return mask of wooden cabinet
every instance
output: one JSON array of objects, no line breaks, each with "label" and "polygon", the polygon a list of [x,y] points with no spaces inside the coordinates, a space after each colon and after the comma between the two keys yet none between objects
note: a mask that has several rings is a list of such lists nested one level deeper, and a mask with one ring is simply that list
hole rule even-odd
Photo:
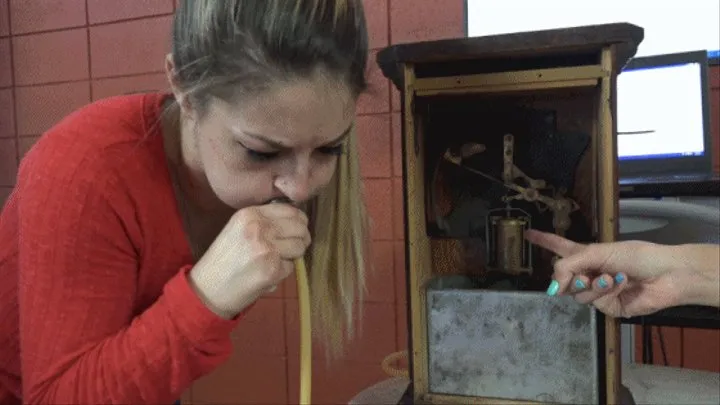
[{"label": "wooden cabinet", "polygon": [[617,156],[615,110],[616,75],[642,42],[643,29],[629,24],[612,24],[555,30],[395,45],[378,52],[377,62],[401,93],[402,111],[406,261],[411,388],[415,403],[618,403],[620,388],[619,323],[570,298],[547,295],[555,256],[526,242],[523,235],[529,228],[558,233],[580,242],[614,241],[617,234]]}]

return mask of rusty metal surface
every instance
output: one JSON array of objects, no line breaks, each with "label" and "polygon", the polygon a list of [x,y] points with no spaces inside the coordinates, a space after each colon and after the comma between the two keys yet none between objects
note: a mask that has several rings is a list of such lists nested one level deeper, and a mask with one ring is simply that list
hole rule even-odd
[{"label": "rusty metal surface", "polygon": [[507,291],[493,291],[474,289],[470,280],[461,276],[445,276],[434,280],[427,292],[428,314],[429,383],[431,393],[454,395],[539,401],[556,403],[593,404],[598,402],[597,332],[595,311],[591,306],[577,304],[571,297],[548,297],[543,293]]}]

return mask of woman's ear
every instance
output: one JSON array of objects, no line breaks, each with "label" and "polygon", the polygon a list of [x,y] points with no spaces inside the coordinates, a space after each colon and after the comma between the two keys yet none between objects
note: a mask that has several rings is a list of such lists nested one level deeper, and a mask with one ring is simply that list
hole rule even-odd
[{"label": "woman's ear", "polygon": [[187,115],[191,115],[192,110],[190,102],[183,91],[181,91],[178,82],[178,77],[172,54],[167,54],[165,61],[165,71],[168,82],[170,86],[170,89],[177,103],[180,107],[183,114]]}]

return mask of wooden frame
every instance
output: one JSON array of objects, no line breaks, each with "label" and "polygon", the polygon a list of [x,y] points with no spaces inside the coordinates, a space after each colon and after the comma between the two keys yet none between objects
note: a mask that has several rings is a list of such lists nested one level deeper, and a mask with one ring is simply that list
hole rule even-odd
[{"label": "wooden frame", "polygon": [[513,72],[506,72],[436,78],[415,79],[413,89],[416,95],[421,96],[464,93],[525,91],[532,90],[552,89],[572,87],[591,87],[597,85],[599,79],[607,75],[600,65],[588,65],[584,66],[528,70]]},{"label": "wooden frame", "polygon": [[[439,395],[430,392],[428,377],[428,319],[425,289],[433,274],[432,250],[425,217],[424,136],[422,125],[415,110],[415,98],[424,96],[491,93],[510,93],[575,88],[592,89],[595,96],[592,141],[593,184],[594,204],[593,211],[597,213],[594,232],[600,242],[616,241],[618,229],[617,155],[615,112],[615,92],[617,71],[628,57],[628,50],[611,41],[596,46],[597,63],[587,63],[569,66],[493,72],[491,73],[418,77],[417,68],[424,63],[437,63],[437,58],[425,62],[421,60],[398,61],[401,57],[386,50],[385,57],[393,60],[394,66],[385,63],[384,73],[395,81],[401,91],[403,115],[402,125],[403,143],[404,193],[406,237],[406,266],[409,312],[409,356],[413,398],[415,403],[451,404],[531,404],[536,402],[492,398]],[[610,404],[618,403],[621,382],[620,329],[618,320],[600,315],[604,325],[604,350],[605,380],[600,402]],[[377,58],[383,68],[383,54]],[[603,154],[598,151],[612,152]]]},{"label": "wooden frame", "polygon": [[[601,65],[608,75],[600,80],[598,116],[595,121],[598,125],[598,129],[593,138],[597,140],[598,146],[596,150],[613,151],[603,156],[598,160],[598,168],[595,172],[601,174],[604,181],[597,181],[599,196],[593,200],[599,202],[598,215],[599,227],[598,232],[599,242],[614,242],[617,238],[619,221],[617,163],[616,121],[612,118],[616,116],[616,74],[612,73],[616,62],[614,46],[608,46],[601,51]],[[618,404],[619,389],[622,382],[621,373],[620,322],[615,318],[605,317],[605,341],[606,385],[606,403],[611,404]]]}]

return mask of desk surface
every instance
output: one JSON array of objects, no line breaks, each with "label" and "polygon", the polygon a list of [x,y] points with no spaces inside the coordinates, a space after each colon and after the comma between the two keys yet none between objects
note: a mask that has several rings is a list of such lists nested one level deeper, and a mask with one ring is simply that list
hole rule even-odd
[{"label": "desk surface", "polygon": [[675,181],[653,182],[646,182],[634,184],[619,184],[619,198],[646,198],[669,197],[715,197],[720,196],[720,176],[714,176],[706,180],[698,181],[685,181],[679,180]]},{"label": "desk surface", "polygon": [[[622,383],[632,398],[627,402],[638,404],[676,405],[683,404],[720,404],[720,373],[712,372],[633,363],[622,365]],[[402,377],[395,377],[380,382],[362,391],[348,402],[353,405],[397,404],[401,401],[408,388],[410,381]]]},{"label": "desk surface", "polygon": [[622,319],[620,323],[629,324],[643,324],[651,326],[669,326],[708,329],[720,329],[720,309],[712,307],[698,306],[684,306],[680,307],[674,307],[659,311],[653,314],[646,316]]}]

